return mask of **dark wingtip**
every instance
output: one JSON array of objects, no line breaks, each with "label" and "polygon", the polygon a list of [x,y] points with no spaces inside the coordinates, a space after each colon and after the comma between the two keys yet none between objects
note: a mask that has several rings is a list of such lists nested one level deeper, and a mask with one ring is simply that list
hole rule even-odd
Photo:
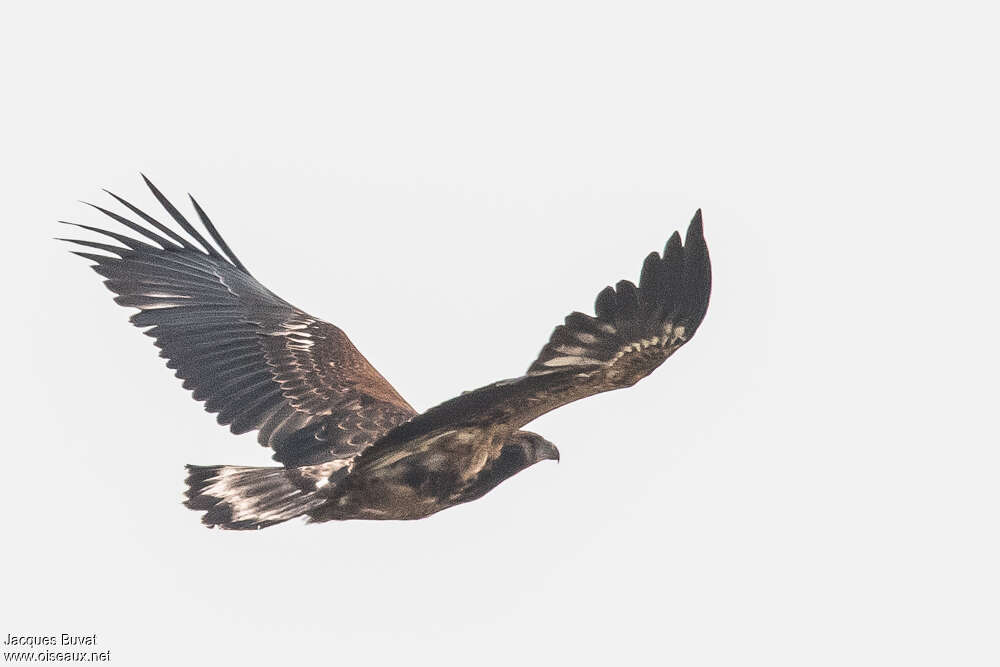
[{"label": "dark wingtip", "polygon": [[699,207],[696,212],[689,225],[686,236],[685,245],[696,239],[703,239],[703,226],[702,211]]},{"label": "dark wingtip", "polygon": [[84,258],[95,263],[95,265],[104,265],[109,260],[109,256],[77,251],[70,251],[71,254]]},{"label": "dark wingtip", "polygon": [[[627,280],[619,281],[615,287],[605,287],[597,296],[594,307],[596,318],[575,312],[566,317],[565,324],[557,326],[550,339],[528,371],[528,375],[547,375],[582,368],[591,370],[597,365],[609,365],[628,350],[644,348],[651,337],[675,347],[689,340],[705,316],[711,289],[711,270],[707,247],[702,234],[702,210],[698,209],[690,223],[684,243],[679,231],[672,232],[662,254],[652,252],[644,259],[638,286]],[[668,321],[688,334],[679,333],[679,338],[663,339]],[[635,376],[632,383],[652,370],[653,365],[640,375]],[[583,361],[574,361],[574,355]]]},{"label": "dark wingtip", "polygon": [[149,190],[158,198],[163,195],[160,192],[147,176],[144,173],[140,172],[140,176]]},{"label": "dark wingtip", "polygon": [[197,249],[189,241],[153,218],[149,215],[120,196],[104,188],[106,193],[135,214],[174,241],[172,242],[151,232],[145,228],[101,207],[94,207],[103,213],[160,244],[164,249],[181,247],[191,249]]},{"label": "dark wingtip", "polygon": [[92,208],[110,217],[115,218],[115,214],[107,209],[93,203],[81,200],[79,202]]},{"label": "dark wingtip", "polygon": [[157,199],[162,201],[162,200],[166,199],[164,195],[161,192],[151,181],[146,175],[141,172],[140,171],[140,175],[148,189],[152,192]]},{"label": "dark wingtip", "polygon": [[[101,190],[106,194],[113,198],[120,203],[127,206],[131,207],[122,197],[111,191],[107,189],[103,188]],[[86,201],[82,203],[87,203]],[[92,204],[89,205],[93,206]]]},{"label": "dark wingtip", "polygon": [[140,172],[140,174],[147,186],[161,205],[182,229],[201,245],[209,256],[219,258],[223,257],[219,253],[191,224],[183,215],[151,182],[145,175]]},{"label": "dark wingtip", "polygon": [[606,286],[598,295],[595,301],[595,314],[597,318],[606,322],[610,322],[614,320],[617,309],[616,304],[615,290],[610,286]]},{"label": "dark wingtip", "polygon": [[146,175],[140,172],[140,175],[148,189],[152,192],[157,199],[161,201],[167,199],[161,192],[151,181]]},{"label": "dark wingtip", "polygon": [[107,189],[102,188],[102,191],[113,198],[119,202],[123,204],[128,205],[126,201],[122,197],[111,191]]},{"label": "dark wingtip", "polygon": [[250,275],[248,271],[226,242],[192,194],[188,192],[188,197],[205,229],[207,230],[212,238],[233,264],[246,274]]},{"label": "dark wingtip", "polygon": [[683,311],[691,336],[700,325],[706,313],[710,299],[712,280],[711,263],[707,246],[703,233],[701,209],[698,209],[688,229],[684,246],[684,302]]}]

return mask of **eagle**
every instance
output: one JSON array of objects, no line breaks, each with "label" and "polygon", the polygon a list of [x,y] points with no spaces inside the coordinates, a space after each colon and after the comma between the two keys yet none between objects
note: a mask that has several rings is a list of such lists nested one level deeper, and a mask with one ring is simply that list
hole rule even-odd
[{"label": "eagle", "polygon": [[226,529],[260,529],[303,516],[309,522],[358,519],[415,520],[483,496],[508,478],[543,460],[559,460],[559,449],[545,438],[521,428],[555,408],[594,394],[631,386],[652,372],[693,337],[708,310],[712,272],[699,209],[695,214],[683,240],[675,230],[661,253],[653,252],[644,259],[638,285],[625,279],[597,294],[594,316],[572,311],[558,327],[524,374],[463,393],[425,411],[417,412],[357,349],[341,329],[292,305],[259,283],[231,249],[196,200],[189,195],[191,205],[209,240],[143,175],[144,182],[174,224],[165,224],[113,193],[105,191],[134,217],[89,204],[134,234],[65,222],[114,240],[58,239],[85,247],[72,252],[88,260],[121,305],[139,310],[129,320],[151,338],[184,386],[235,435],[257,430],[258,443],[271,449],[278,466],[188,465],[184,505],[201,513],[204,525]]}]

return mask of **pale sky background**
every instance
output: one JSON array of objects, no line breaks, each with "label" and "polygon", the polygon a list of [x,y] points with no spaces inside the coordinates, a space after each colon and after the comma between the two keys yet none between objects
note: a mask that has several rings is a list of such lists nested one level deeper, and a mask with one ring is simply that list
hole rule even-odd
[{"label": "pale sky background", "polygon": [[[4,9],[0,40],[3,63],[4,374],[3,527],[0,639],[13,634],[95,633],[115,665],[292,664],[389,665],[1000,665],[1000,439],[997,426],[997,251],[1000,240],[1000,52],[994,3],[827,3],[580,3],[24,3]],[[249,435],[233,438],[194,402],[86,264],[50,238],[68,233],[56,219],[108,223],[76,200],[108,204],[104,186],[152,210],[137,172],[147,173],[179,205],[193,192],[243,261],[267,287],[311,313],[338,324],[417,409],[526,369],[556,324],[574,308],[588,311],[602,286],[637,276],[643,259],[702,206],[716,280],[708,316],[694,341],[636,387],[574,403],[530,425],[561,447],[563,462],[538,464],[478,501],[417,522],[290,524],[250,533],[208,531],[180,503],[185,463],[265,465],[270,455]]]}]

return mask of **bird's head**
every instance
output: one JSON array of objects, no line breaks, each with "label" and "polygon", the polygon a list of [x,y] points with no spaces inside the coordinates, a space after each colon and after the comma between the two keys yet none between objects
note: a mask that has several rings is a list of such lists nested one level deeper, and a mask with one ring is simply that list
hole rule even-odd
[{"label": "bird's head", "polygon": [[520,447],[524,453],[526,466],[545,460],[560,460],[560,455],[559,451],[555,445],[541,436],[535,433],[526,431],[517,431],[508,446],[515,445]]},{"label": "bird's head", "polygon": [[553,444],[537,434],[524,431],[516,431],[504,444],[498,457],[487,463],[475,480],[466,490],[460,502],[466,502],[480,497],[510,477],[543,460],[559,460],[559,451]]}]

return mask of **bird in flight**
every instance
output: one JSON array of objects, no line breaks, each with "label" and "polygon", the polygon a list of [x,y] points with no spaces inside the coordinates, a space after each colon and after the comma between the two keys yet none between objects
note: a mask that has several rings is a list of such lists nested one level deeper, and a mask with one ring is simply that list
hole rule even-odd
[{"label": "bird in flight", "polygon": [[598,293],[594,317],[576,311],[567,316],[524,374],[467,392],[419,414],[355,347],[342,330],[299,309],[267,289],[251,275],[192,196],[191,204],[210,241],[143,175],[148,188],[178,228],[164,224],[118,196],[108,192],[141,223],[99,206],[90,205],[133,232],[135,236],[84,225],[75,226],[109,237],[120,245],[80,239],[62,239],[89,249],[73,252],[91,261],[120,305],[138,309],[130,321],[150,336],[185,387],[235,435],[257,430],[259,444],[272,449],[279,466],[189,465],[185,506],[202,513],[204,525],[226,529],[259,529],[305,515],[309,522],[357,519],[420,519],[455,505],[477,499],[513,475],[543,460],[559,460],[559,450],[542,436],[520,429],[536,418],[567,403],[602,392],[631,386],[654,370],[694,335],[707,311],[712,275],[699,210],[691,221],[684,240],[674,231],[661,254],[653,251],[644,260],[638,286],[626,279]]}]

